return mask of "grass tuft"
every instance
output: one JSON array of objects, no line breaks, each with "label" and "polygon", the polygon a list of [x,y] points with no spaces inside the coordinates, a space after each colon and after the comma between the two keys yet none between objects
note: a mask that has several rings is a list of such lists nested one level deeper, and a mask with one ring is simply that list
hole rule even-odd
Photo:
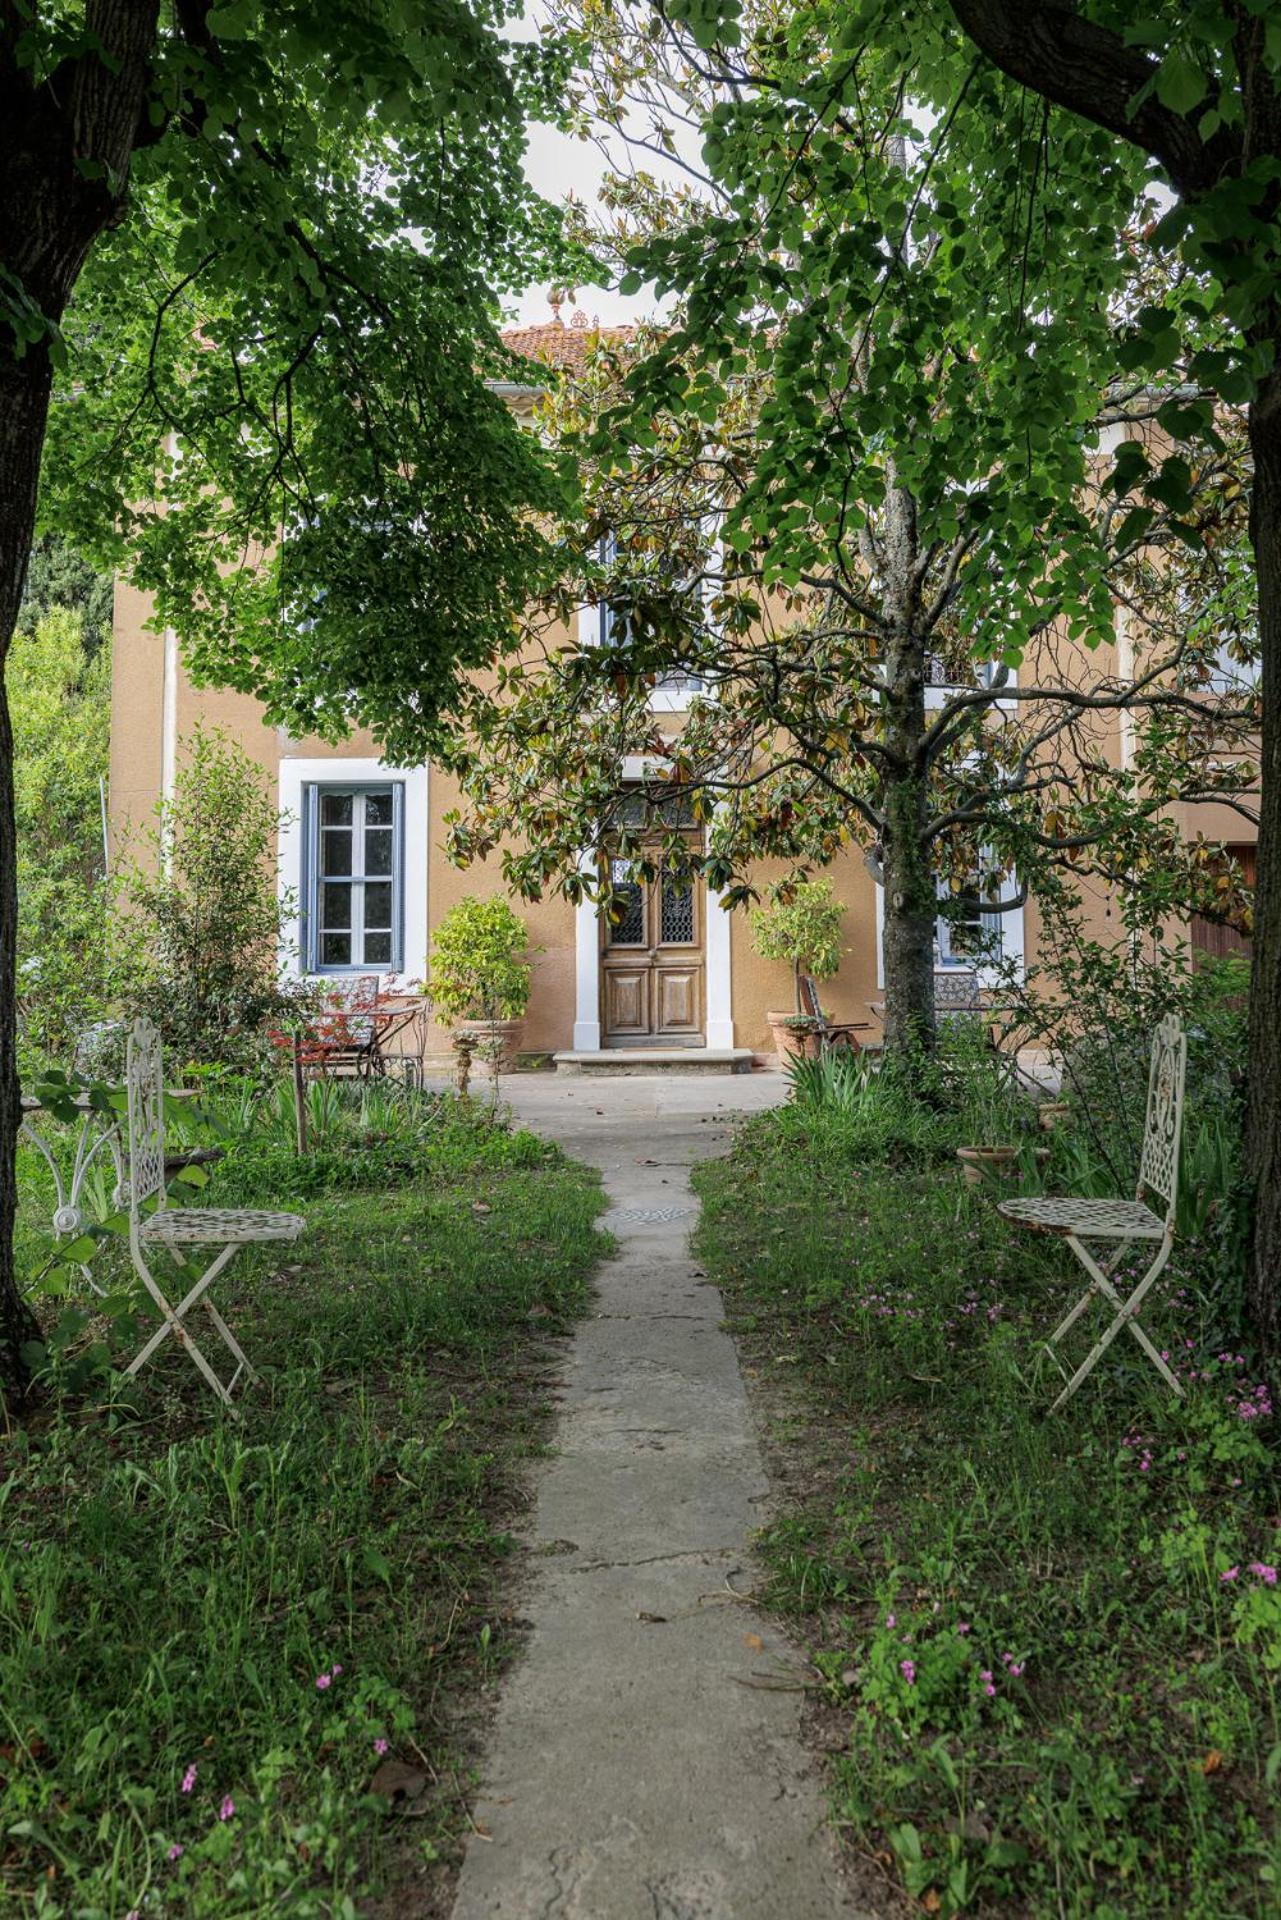
[{"label": "grass tuft", "polygon": [[[1174,1402],[1130,1341],[1120,1340],[1063,1415],[1045,1417],[1059,1379],[1038,1345],[1085,1282],[1059,1246],[1015,1231],[996,1216],[993,1192],[965,1188],[933,1138],[908,1140],[895,1108],[880,1132],[856,1100],[853,1111],[799,1104],[750,1122],[729,1159],[697,1170],[704,1210],[697,1249],[721,1287],[770,1417],[782,1507],[763,1538],[775,1605],[795,1617],[814,1648],[836,1823],[863,1860],[879,1862],[926,1911],[1076,1916],[1194,1915],[1206,1920],[1276,1912],[1281,1861],[1276,1791],[1281,1765],[1278,1485],[1269,1398],[1241,1351],[1227,1344],[1205,1247],[1193,1248],[1144,1321],[1185,1377],[1188,1401]],[[1105,1324],[1098,1309],[1080,1355]]]}]

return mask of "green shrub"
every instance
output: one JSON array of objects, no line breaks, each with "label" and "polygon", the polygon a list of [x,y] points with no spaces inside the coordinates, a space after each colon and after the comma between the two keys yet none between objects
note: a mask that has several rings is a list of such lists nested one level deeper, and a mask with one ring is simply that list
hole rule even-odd
[{"label": "green shrub", "polygon": [[483,900],[468,895],[443,916],[433,938],[428,989],[435,1010],[449,1025],[459,1020],[498,1021],[520,1018],[528,1005],[531,983],[530,965],[519,957],[528,951],[527,928],[506,900],[498,896]]},{"label": "green shrub", "polygon": [[762,958],[785,961],[792,966],[796,985],[796,1005],[798,1013],[804,1015],[800,992],[800,975],[804,972],[821,981],[837,974],[844,950],[840,937],[846,909],[834,896],[832,882],[826,878],[797,884],[785,895],[781,895],[757,908],[751,917],[755,948]]},{"label": "green shrub", "polygon": [[276,892],[276,853],[280,817],[263,790],[261,770],[219,730],[196,729],[176,774],[172,799],[163,803],[143,854],[122,876],[123,931],[136,950],[132,979],[124,997],[124,1012],[152,1017],[177,1063],[191,1061],[259,1069],[272,1055],[268,1027],[288,1019],[293,996],[279,977],[282,930],[289,903]]},{"label": "green shrub", "polygon": [[18,1006],[21,1035],[27,1054],[69,1062],[79,1036],[108,1010],[117,984],[118,962],[112,943],[112,901],[106,885],[100,783],[107,774],[110,712],[110,650],[87,651],[76,614],[55,608],[29,630],[15,634],[6,673],[14,739],[15,808],[18,844]]}]

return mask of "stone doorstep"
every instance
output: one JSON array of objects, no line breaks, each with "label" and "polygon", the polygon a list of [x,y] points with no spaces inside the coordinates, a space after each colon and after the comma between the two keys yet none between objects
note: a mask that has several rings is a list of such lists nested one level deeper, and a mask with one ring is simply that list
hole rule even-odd
[{"label": "stone doorstep", "polygon": [[744,1048],[722,1049],[680,1047],[676,1048],[639,1048],[562,1051],[552,1055],[557,1074],[634,1075],[660,1072],[729,1074],[750,1073],[755,1062],[752,1050]]}]

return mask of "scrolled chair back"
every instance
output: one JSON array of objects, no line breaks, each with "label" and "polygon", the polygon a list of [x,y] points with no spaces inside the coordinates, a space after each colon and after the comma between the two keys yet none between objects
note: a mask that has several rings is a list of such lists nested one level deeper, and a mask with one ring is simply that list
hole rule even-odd
[{"label": "scrolled chair back", "polygon": [[1165,1201],[1167,1222],[1173,1218],[1177,1200],[1180,1147],[1186,1073],[1187,1040],[1179,1018],[1173,1014],[1165,1016],[1155,1030],[1152,1042],[1145,1127],[1138,1182],[1138,1197],[1142,1199],[1146,1190]]},{"label": "scrolled chair back", "polygon": [[129,1152],[129,1194],[131,1215],[136,1216],[141,1206],[154,1195],[165,1196],[165,1148],[163,1058],[159,1031],[149,1019],[139,1017],[131,1027],[127,1045],[126,1068],[127,1125]]}]

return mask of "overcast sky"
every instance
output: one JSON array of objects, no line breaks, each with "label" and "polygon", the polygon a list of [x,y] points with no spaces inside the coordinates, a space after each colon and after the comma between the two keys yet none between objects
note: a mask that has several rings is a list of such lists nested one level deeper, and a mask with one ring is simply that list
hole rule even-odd
[{"label": "overcast sky", "polygon": [[[570,193],[595,210],[606,161],[595,143],[573,139],[553,127],[537,124],[530,126],[525,171],[532,185],[548,200],[561,205]],[[590,319],[609,325],[642,318],[654,312],[655,301],[651,290],[635,296],[625,296],[613,289],[586,287],[578,291],[578,305]],[[537,324],[552,320],[546,286],[530,287],[515,308],[517,324]],[[539,0],[528,0],[526,17],[506,29],[512,38],[535,39],[540,9]],[[568,303],[562,308],[562,319],[568,324],[574,311]],[[661,172],[650,159],[646,164]]]}]

